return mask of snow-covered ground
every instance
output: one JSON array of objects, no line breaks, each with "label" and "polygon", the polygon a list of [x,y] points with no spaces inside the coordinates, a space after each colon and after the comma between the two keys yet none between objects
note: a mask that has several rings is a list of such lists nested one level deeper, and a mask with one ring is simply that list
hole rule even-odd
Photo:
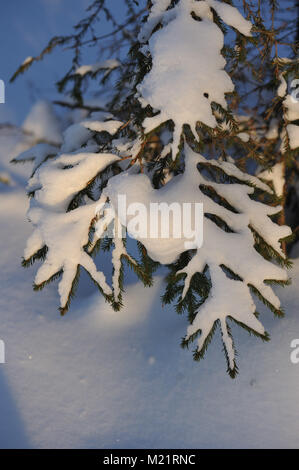
[{"label": "snow-covered ground", "polygon": [[[265,326],[273,339],[268,343],[263,343],[239,329],[235,333],[240,373],[236,380],[231,380],[225,373],[225,363],[218,334],[201,364],[194,363],[190,352],[181,350],[179,344],[186,327],[186,319],[178,316],[171,307],[161,308],[159,298],[163,288],[161,277],[157,276],[154,288],[148,290],[129,277],[125,308],[118,313],[113,312],[97,293],[83,283],[69,313],[62,319],[56,309],[58,301],[55,285],[50,286],[41,292],[32,292],[33,269],[23,269],[20,265],[23,249],[31,228],[25,217],[28,202],[25,195],[23,179],[24,169],[19,170],[15,167],[12,172],[16,185],[9,189],[2,185],[0,191],[0,335],[6,346],[6,363],[0,365],[0,447],[51,448],[173,448],[271,447],[294,448],[299,446],[299,365],[290,363],[291,340],[299,337],[299,322],[298,309],[299,257],[295,262],[292,272],[293,285],[279,292],[287,313],[286,319],[276,319],[259,305]],[[1,168],[8,172],[9,140],[1,140]]]}]

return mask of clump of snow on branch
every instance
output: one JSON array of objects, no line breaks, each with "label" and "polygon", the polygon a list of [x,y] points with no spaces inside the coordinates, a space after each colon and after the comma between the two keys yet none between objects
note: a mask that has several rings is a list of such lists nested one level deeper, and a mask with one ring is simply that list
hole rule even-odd
[{"label": "clump of snow on branch", "polygon": [[273,184],[275,192],[278,197],[281,197],[283,194],[285,183],[285,171],[283,162],[280,162],[276,164],[270,169],[264,171],[259,174],[259,178],[260,178],[266,181],[271,181]]},{"label": "clump of snow on branch", "polygon": [[[229,361],[229,367],[234,370],[234,357],[231,340],[227,332],[226,319],[232,317],[263,336],[264,328],[254,315],[256,308],[250,290],[251,285],[276,309],[280,309],[280,303],[273,291],[264,281],[274,279],[287,281],[287,274],[284,269],[266,260],[255,250],[255,240],[251,227],[281,256],[285,258],[279,240],[291,234],[289,227],[276,225],[269,217],[279,212],[282,207],[271,207],[249,198],[254,191],[253,184],[263,190],[271,191],[267,186],[256,178],[241,172],[231,163],[205,159],[185,145],[185,157],[186,165],[184,174],[175,177],[160,190],[154,190],[147,175],[136,175],[122,174],[111,179],[108,185],[106,193],[111,201],[116,207],[118,193],[125,194],[128,204],[141,203],[148,208],[151,202],[172,204],[177,203],[198,202],[203,203],[205,213],[212,214],[220,218],[230,227],[232,233],[225,232],[212,221],[206,218],[204,222],[204,242],[189,263],[180,273],[186,274],[183,298],[187,294],[193,274],[204,271],[205,266],[209,267],[212,287],[210,295],[188,329],[187,340],[196,333],[201,332],[198,344],[198,351],[202,348],[216,321],[220,320],[223,338]],[[173,263],[185,249],[184,245],[185,239],[169,239],[144,237],[140,239],[153,259],[163,264]],[[247,184],[221,184],[208,181],[197,169],[198,162],[218,167]],[[236,213],[218,204],[200,190],[199,185],[210,186],[235,209]],[[229,279],[220,266],[228,268],[234,273],[239,276],[240,280]],[[143,224],[148,226],[151,222],[146,214]],[[125,219],[121,221],[122,225],[126,223]]]},{"label": "clump of snow on branch", "polygon": [[[29,192],[35,192],[27,215],[35,227],[35,229],[27,244],[24,255],[25,260],[29,260],[39,251],[46,247],[46,259],[36,274],[35,283],[37,287],[42,285],[58,274],[62,274],[59,286],[60,302],[62,310],[66,308],[79,266],[83,266],[98,285],[105,295],[111,295],[112,291],[106,281],[104,274],[97,269],[91,257],[85,249],[89,239],[89,232],[99,204],[105,202],[105,198],[93,201],[86,197],[85,204],[72,210],[68,210],[69,204],[78,192],[84,189],[91,180],[113,163],[120,159],[117,155],[110,153],[95,153],[97,146],[90,143],[76,152],[60,154],[46,161],[42,166],[38,168],[29,182],[28,188]],[[96,127],[102,131],[111,132],[116,131],[120,125],[118,121],[98,123]],[[65,140],[61,148],[68,149],[72,148],[69,139],[75,135],[73,125],[71,130],[65,132]],[[38,147],[32,150],[32,154],[36,154],[38,158],[45,153],[45,148]],[[80,134],[80,145],[87,144],[90,135],[85,133],[85,141]],[[82,128],[87,132],[86,123],[82,123]]]},{"label": "clump of snow on branch", "polygon": [[280,77],[280,84],[277,90],[277,95],[280,97],[284,97],[287,91],[287,83],[283,75],[284,74],[280,74],[279,79]]},{"label": "clump of snow on branch", "polygon": [[[161,20],[164,27],[156,32],[150,37],[147,48],[152,58],[152,68],[138,87],[141,102],[143,106],[149,105],[160,113],[153,117],[145,119],[143,124],[146,134],[167,120],[172,120],[175,126],[172,149],[174,158],[179,144],[183,124],[189,124],[196,137],[196,123],[200,121],[208,126],[214,128],[218,125],[211,108],[211,103],[215,102],[227,109],[225,94],[234,91],[234,86],[230,77],[224,69],[226,62],[221,53],[224,43],[224,37],[222,32],[213,20],[213,15],[210,7],[214,8],[223,20],[244,34],[250,35],[251,24],[241,16],[238,10],[226,4],[215,1],[207,1],[181,0],[176,7],[163,13],[170,2],[155,2],[148,21],[142,31],[140,36],[146,42],[150,30]],[[202,21],[198,22],[190,16],[193,11]]]},{"label": "clump of snow on branch", "polygon": [[79,123],[75,123],[66,129],[63,135],[64,137],[64,141],[62,147],[62,152],[71,152],[79,148],[84,144],[90,139],[92,138],[93,132],[102,132],[104,131],[113,134],[120,128],[123,123],[120,121],[112,120],[101,122],[102,121],[88,119]]},{"label": "clump of snow on branch", "polygon": [[22,152],[13,159],[12,162],[15,163],[33,161],[34,163],[33,170],[33,174],[39,166],[47,159],[51,157],[56,155],[58,151],[58,148],[49,144],[44,143],[40,143],[23,152]]},{"label": "clump of snow on branch", "polygon": [[279,97],[283,99],[284,118],[287,124],[285,130],[281,135],[283,142],[281,147],[282,153],[285,153],[285,140],[287,136],[289,146],[291,150],[296,150],[299,146],[299,126],[292,122],[299,120],[299,107],[298,90],[292,93],[288,93],[288,85],[286,80],[282,73],[280,75],[280,84],[277,92]]},{"label": "clump of snow on branch", "polygon": [[117,68],[121,65],[119,61],[115,59],[109,59],[103,62],[87,65],[83,65],[79,67],[75,70],[75,74],[77,75],[84,76],[88,74],[94,74],[102,70],[105,71],[105,75],[109,73],[113,70]]}]

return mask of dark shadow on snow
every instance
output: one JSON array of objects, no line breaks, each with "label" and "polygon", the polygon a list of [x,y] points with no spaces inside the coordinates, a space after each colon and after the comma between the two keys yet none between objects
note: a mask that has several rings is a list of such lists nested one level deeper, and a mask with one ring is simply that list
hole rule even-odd
[{"label": "dark shadow on snow", "polygon": [[18,407],[13,398],[12,392],[6,381],[4,371],[1,369],[6,367],[5,364],[0,364],[0,449],[29,448],[30,446],[27,438],[23,421],[18,410]]}]

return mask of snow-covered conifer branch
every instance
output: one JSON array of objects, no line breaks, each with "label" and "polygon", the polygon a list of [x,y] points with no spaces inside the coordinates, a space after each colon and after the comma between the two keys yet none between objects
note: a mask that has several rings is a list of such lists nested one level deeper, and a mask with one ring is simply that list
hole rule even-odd
[{"label": "snow-covered conifer branch", "polygon": [[[239,62],[246,62],[245,43],[256,46],[255,29],[231,3],[212,0],[153,0],[146,19],[142,25],[138,36],[139,44],[134,44],[131,50],[131,60],[120,67],[122,76],[108,110],[114,114],[94,113],[83,121],[72,125],[64,132],[64,141],[59,151],[42,145],[20,156],[20,160],[35,158],[35,170],[28,187],[32,199],[28,216],[36,228],[26,247],[24,265],[38,259],[43,261],[34,281],[38,288],[58,276],[62,312],[66,311],[81,267],[87,271],[116,311],[124,302],[124,263],[128,264],[146,285],[151,285],[151,275],[159,263],[170,268],[163,303],[175,302],[178,313],[188,312],[189,324],[183,347],[196,340],[195,359],[202,359],[216,327],[220,327],[229,374],[233,377],[237,371],[235,348],[230,329],[231,320],[266,341],[268,336],[256,313],[255,296],[259,297],[277,316],[282,313],[280,302],[272,288],[272,283],[288,284],[286,268],[290,264],[281,244],[292,232],[286,225],[275,223],[282,207],[273,205],[273,192],[264,173],[264,181],[246,171],[248,159],[263,160],[261,139],[250,117],[238,115],[232,105],[238,103],[238,92],[233,81]],[[203,205],[203,244],[191,243],[185,233],[182,237],[144,236],[134,230],[118,206],[118,195],[126,196],[127,205],[141,203],[144,210],[142,224],[155,232],[150,215],[151,204],[174,207],[197,203],[196,219],[199,215],[199,206]],[[111,282],[98,270],[94,257],[98,248],[111,250],[112,276]],[[120,226],[135,239],[142,255],[140,263],[128,253],[124,237],[119,235]],[[236,48],[224,43],[224,23],[236,32]],[[102,67],[77,68],[77,76],[94,75]],[[290,148],[294,145],[294,122],[289,122],[286,130]],[[108,203],[115,210],[112,214],[104,210],[100,215],[97,208]],[[107,227],[112,224],[115,232],[109,239],[104,237]],[[294,111],[285,99],[284,105],[290,118]],[[282,188],[276,183],[274,189],[278,196]],[[239,150],[243,152],[241,163],[236,156]],[[287,93],[283,82],[279,95]],[[229,147],[235,148],[233,159]]]}]

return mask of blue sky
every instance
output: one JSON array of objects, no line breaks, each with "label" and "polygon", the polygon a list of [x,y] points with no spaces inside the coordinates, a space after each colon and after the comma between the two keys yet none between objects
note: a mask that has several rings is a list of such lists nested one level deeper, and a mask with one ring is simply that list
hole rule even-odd
[{"label": "blue sky", "polygon": [[[56,35],[65,35],[72,32],[72,27],[86,14],[85,10],[92,0],[11,0],[1,2],[0,33],[0,79],[4,80],[6,87],[6,105],[0,104],[0,122],[13,122],[19,125],[24,119],[31,106],[37,99],[46,98],[55,98],[55,83],[69,67],[71,58],[71,52],[58,50],[45,58],[42,62],[34,64],[28,72],[18,78],[13,84],[9,84],[9,79],[26,57],[37,55],[52,37]],[[121,0],[110,0],[111,8],[116,12],[121,9]],[[95,49],[89,49],[89,56],[85,57],[86,62],[95,60]],[[105,33],[109,26],[103,21],[98,27]]]}]

